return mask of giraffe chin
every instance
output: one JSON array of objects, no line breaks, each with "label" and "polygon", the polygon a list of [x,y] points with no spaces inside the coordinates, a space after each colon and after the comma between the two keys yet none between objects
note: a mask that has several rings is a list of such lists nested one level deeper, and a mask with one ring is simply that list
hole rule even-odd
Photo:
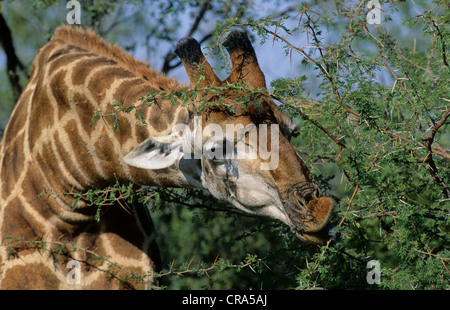
[{"label": "giraffe chin", "polygon": [[319,245],[323,245],[327,243],[328,241],[333,240],[337,238],[337,236],[334,230],[334,226],[331,224],[326,225],[323,229],[316,232],[297,232],[296,234],[298,238],[309,243]]}]

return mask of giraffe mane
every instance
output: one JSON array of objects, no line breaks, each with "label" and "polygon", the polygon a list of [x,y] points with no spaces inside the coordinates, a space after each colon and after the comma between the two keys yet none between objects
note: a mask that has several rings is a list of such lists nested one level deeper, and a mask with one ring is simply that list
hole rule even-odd
[{"label": "giraffe mane", "polygon": [[56,29],[53,40],[61,40],[66,43],[72,45],[91,51],[101,56],[115,61],[126,69],[147,80],[164,89],[172,88],[178,83],[175,79],[166,77],[165,75],[155,70],[148,64],[135,59],[134,57],[123,50],[116,44],[112,45],[106,42],[91,29],[84,29],[79,27],[75,28],[67,25],[62,25]]}]

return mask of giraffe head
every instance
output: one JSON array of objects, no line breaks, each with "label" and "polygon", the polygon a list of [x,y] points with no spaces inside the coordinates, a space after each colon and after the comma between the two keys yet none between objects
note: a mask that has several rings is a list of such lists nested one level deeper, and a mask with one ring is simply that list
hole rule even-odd
[{"label": "giraffe head", "polygon": [[[313,182],[311,174],[290,143],[289,138],[294,128],[293,124],[262,91],[255,91],[266,87],[264,75],[259,67],[254,50],[245,32],[238,30],[232,30],[223,44],[229,53],[232,64],[231,74],[225,81],[221,81],[215,74],[202,53],[198,42],[192,38],[186,38],[179,41],[175,52],[181,59],[189,77],[192,88],[202,91],[197,97],[198,103],[207,101],[209,108],[199,116],[193,117],[192,124],[180,124],[167,136],[150,137],[125,156],[124,160],[127,164],[138,168],[154,170],[175,166],[180,170],[192,186],[207,189],[212,195],[220,200],[228,202],[236,208],[249,214],[260,215],[281,221],[292,227],[300,238],[311,243],[322,243],[329,239],[330,226],[329,221],[334,205],[333,199],[322,196],[318,186]],[[241,82],[248,91],[242,89],[237,92],[222,85]],[[243,105],[242,97],[247,98],[250,103]],[[217,86],[213,92],[209,86]]]}]

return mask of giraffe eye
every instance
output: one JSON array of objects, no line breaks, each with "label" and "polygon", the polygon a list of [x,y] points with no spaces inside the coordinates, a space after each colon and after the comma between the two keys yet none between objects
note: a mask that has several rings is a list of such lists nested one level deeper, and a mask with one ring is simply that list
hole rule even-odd
[{"label": "giraffe eye", "polygon": [[226,152],[231,150],[233,149],[228,146],[227,148],[227,143],[228,143],[227,139],[222,139],[224,140],[214,141],[209,144],[205,145],[204,152],[204,154],[205,158],[213,161],[216,163],[224,163],[227,159],[231,159],[231,155]]}]

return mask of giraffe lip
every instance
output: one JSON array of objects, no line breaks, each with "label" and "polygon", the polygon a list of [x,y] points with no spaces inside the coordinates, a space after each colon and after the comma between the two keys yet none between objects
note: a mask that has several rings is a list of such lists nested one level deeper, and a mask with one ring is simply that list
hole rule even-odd
[{"label": "giraffe lip", "polygon": [[296,234],[300,239],[313,244],[325,244],[330,240],[335,240],[339,238],[339,233],[336,233],[335,228],[335,226],[330,223],[329,223],[322,229],[318,231],[310,232],[301,231],[297,230]]},{"label": "giraffe lip", "polygon": [[311,200],[305,206],[298,200],[291,196],[286,205],[286,210],[290,221],[290,225],[294,228],[298,237],[303,240],[310,243],[321,244],[326,243],[327,241],[336,237],[333,230],[333,225],[329,222],[334,206],[334,201],[328,197],[322,197]]}]

